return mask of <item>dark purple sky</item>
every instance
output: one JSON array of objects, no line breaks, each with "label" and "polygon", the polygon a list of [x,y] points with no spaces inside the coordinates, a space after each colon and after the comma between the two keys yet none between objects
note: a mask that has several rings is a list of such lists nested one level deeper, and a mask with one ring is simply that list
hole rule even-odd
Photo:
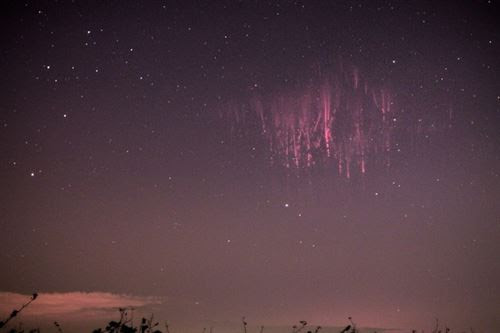
[{"label": "dark purple sky", "polygon": [[1,6],[0,191],[0,291],[20,294],[96,292],[163,299],[153,307],[156,315],[184,327],[238,321],[243,314],[254,324],[290,325],[302,319],[321,325],[344,325],[352,315],[360,326],[429,328],[437,317],[452,328],[500,330],[500,148],[500,77],[499,2],[493,1],[431,1],[3,1]]}]

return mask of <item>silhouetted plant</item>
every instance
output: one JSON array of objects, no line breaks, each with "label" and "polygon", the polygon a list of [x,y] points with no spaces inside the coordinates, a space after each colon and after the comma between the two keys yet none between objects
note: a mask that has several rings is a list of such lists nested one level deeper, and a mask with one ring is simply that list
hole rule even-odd
[{"label": "silhouetted plant", "polygon": [[33,302],[38,296],[38,294],[37,293],[33,293],[30,299],[27,303],[23,304],[21,308],[18,310],[14,309],[11,313],[9,317],[3,321],[0,321],[0,328],[2,328],[11,320],[16,317],[19,313]]},{"label": "silhouetted plant", "polygon": [[302,320],[298,322],[302,325],[298,326],[296,325],[292,326],[292,333],[297,333],[304,329],[307,325],[307,321]]},{"label": "silhouetted plant", "polygon": [[344,333],[348,332],[351,328],[351,325],[349,325],[345,327],[340,333]]},{"label": "silhouetted plant", "polygon": [[60,325],[56,320],[54,323],[55,327],[56,326],[58,333],[63,333],[62,329]]},{"label": "silhouetted plant", "polygon": [[[134,326],[133,321],[133,308],[119,308],[120,317],[118,321],[113,320],[108,323],[105,328],[98,328],[91,331],[94,333],[161,333],[163,332],[155,328],[160,324],[154,321],[153,314],[149,318],[143,317],[141,320],[139,326]],[[29,301],[22,305],[19,310],[14,309],[6,320],[0,322],[0,329],[5,328],[8,323],[17,316],[39,296],[35,292],[31,297]],[[11,328],[7,333],[40,333],[40,328],[32,329],[28,331],[23,328],[22,323],[18,323],[18,328]],[[340,333],[358,333],[355,322],[353,321],[352,317],[348,317],[350,324],[340,331]],[[291,333],[299,333],[305,329],[308,324],[306,320],[301,320],[298,325],[293,325]],[[431,333],[451,333],[450,328],[444,326],[444,331],[440,330],[439,319],[436,317],[435,326]],[[241,317],[243,333],[247,333],[247,324],[245,317]],[[63,333],[61,325],[56,320],[52,323],[56,328],[58,333]],[[323,328],[317,325],[314,330],[309,330],[305,333],[318,333]],[[165,333],[170,333],[169,324],[165,320]],[[264,333],[264,326],[260,326],[260,333]],[[207,333],[207,328],[204,326],[202,333]],[[209,327],[209,333],[213,333],[213,327]],[[417,330],[413,329],[411,333],[417,333]],[[474,333],[474,331],[471,327],[469,332]]]},{"label": "silhouetted plant", "polygon": [[100,328],[94,330],[93,333],[138,333],[136,332],[145,333],[163,333],[159,330],[154,330],[160,324],[157,322],[153,324],[153,314],[149,319],[145,318],[141,318],[141,323],[139,327],[134,327],[132,321],[132,320],[129,316],[127,309],[123,308],[119,308],[120,316],[120,321],[110,321],[104,330]]},{"label": "silhouetted plant", "polygon": [[245,321],[245,317],[242,317],[242,323],[243,333],[247,333],[247,322]]}]

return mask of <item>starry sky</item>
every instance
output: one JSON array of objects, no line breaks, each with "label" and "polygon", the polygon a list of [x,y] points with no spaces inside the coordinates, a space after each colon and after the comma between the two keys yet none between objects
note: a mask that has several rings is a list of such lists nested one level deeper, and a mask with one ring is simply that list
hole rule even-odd
[{"label": "starry sky", "polygon": [[[96,300],[93,304],[144,306],[183,330],[237,323],[243,315],[252,325],[291,325],[301,320],[325,326],[345,325],[349,315],[362,327],[419,329],[433,327],[436,317],[453,329],[500,330],[500,284],[500,141],[500,44],[498,23],[499,1],[74,1],[5,1],[1,3],[0,194],[0,298],[5,304],[36,291],[76,305],[81,297]],[[74,307],[73,317],[93,316],[84,305]],[[65,324],[66,313],[49,312],[42,315]],[[40,299],[38,314],[51,302]]]}]

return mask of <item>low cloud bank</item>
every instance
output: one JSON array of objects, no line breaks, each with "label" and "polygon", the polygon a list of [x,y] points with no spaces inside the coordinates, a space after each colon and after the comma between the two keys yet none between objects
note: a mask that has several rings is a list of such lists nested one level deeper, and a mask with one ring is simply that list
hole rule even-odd
[{"label": "low cloud bank", "polygon": [[[92,315],[93,317],[100,316],[107,316],[111,313],[116,313],[118,308],[130,307],[138,309],[153,305],[161,304],[161,299],[157,297],[145,297],[122,294],[116,294],[105,292],[68,292],[66,293],[39,293],[38,298],[22,312],[23,316],[51,317],[68,316],[81,316]],[[4,317],[12,312],[13,309],[18,309],[30,299],[31,295],[26,295],[8,292],[0,292],[0,314]]]}]

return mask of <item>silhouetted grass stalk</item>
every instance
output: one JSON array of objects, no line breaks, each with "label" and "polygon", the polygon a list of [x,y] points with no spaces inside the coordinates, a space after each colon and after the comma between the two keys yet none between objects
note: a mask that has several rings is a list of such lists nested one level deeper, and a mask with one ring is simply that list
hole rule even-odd
[{"label": "silhouetted grass stalk", "polygon": [[38,296],[38,294],[37,293],[33,293],[30,299],[27,303],[23,304],[21,308],[18,310],[14,309],[11,313],[9,317],[5,320],[4,321],[0,321],[0,328],[3,328],[8,322],[14,318],[23,310],[33,302]]}]

